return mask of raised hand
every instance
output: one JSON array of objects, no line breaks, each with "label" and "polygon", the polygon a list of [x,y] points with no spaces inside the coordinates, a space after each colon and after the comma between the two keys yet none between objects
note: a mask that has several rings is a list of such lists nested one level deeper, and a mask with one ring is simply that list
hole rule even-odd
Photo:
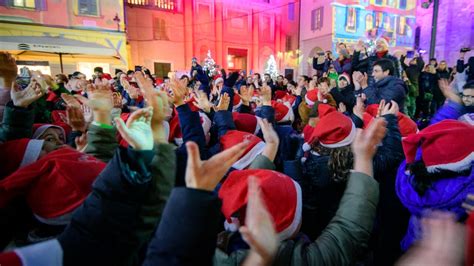
[{"label": "raised hand", "polygon": [[186,143],[186,147],[188,156],[186,168],[186,173],[185,177],[186,185],[189,188],[199,189],[209,191],[213,191],[223,177],[230,168],[241,156],[245,151],[248,144],[247,142],[240,143],[215,155],[206,161],[202,161],[200,157],[198,144],[190,141]]},{"label": "raised hand", "polygon": [[440,79],[438,82],[439,87],[444,96],[448,99],[454,102],[461,104],[463,104],[463,102],[460,96],[454,92],[449,83],[447,79]]},{"label": "raised hand", "polygon": [[210,113],[212,106],[206,93],[202,91],[198,90],[199,91],[196,91],[195,97],[196,101],[194,102],[193,100],[193,104],[200,109],[207,113]]},{"label": "raised hand", "polygon": [[[429,217],[422,220],[422,226],[423,236],[421,240],[415,245],[398,261],[396,265],[461,265],[463,264],[465,245],[465,238],[466,234],[464,226],[457,223],[453,214],[447,213],[436,212]],[[471,250],[467,252],[473,252]]]},{"label": "raised hand", "polygon": [[340,102],[338,107],[338,111],[341,113],[345,113],[347,110],[346,105],[344,103]]},{"label": "raised hand", "polygon": [[12,86],[10,92],[10,96],[12,100],[14,105],[18,107],[27,108],[30,104],[34,102],[43,96],[44,94],[40,86],[36,81],[37,80],[32,79],[29,85],[24,90],[20,90],[20,89],[15,82],[12,82]]},{"label": "raised hand", "polygon": [[244,86],[243,85],[240,89],[240,93],[239,95],[241,99],[243,104],[248,106],[254,94],[254,90],[253,86],[248,86],[250,87]]},{"label": "raised hand", "polygon": [[399,109],[398,104],[394,101],[393,100],[389,103],[386,103],[383,99],[380,103],[378,113],[381,114],[377,117],[390,114],[394,115],[398,115]]},{"label": "raised hand", "polygon": [[170,83],[170,87],[172,91],[172,94],[170,95],[171,99],[171,101],[175,106],[179,106],[184,104],[184,101],[185,97],[188,93],[187,84],[186,79],[179,80],[177,79],[172,79]]},{"label": "raised hand", "polygon": [[243,265],[269,265],[275,256],[278,249],[278,240],[277,235],[272,218],[263,201],[261,193],[257,179],[253,176],[249,176],[248,194],[248,198],[245,221],[245,225],[240,227],[239,230],[245,240],[250,246],[251,250]]},{"label": "raised hand", "polygon": [[75,97],[71,95],[66,93],[62,93],[61,96],[61,97],[64,101],[68,107],[80,107],[81,105],[79,101]]},{"label": "raised hand", "polygon": [[272,92],[270,87],[265,85],[265,86],[262,87],[260,91],[260,95],[262,102],[263,105],[271,105],[271,96]]},{"label": "raised hand", "polygon": [[88,134],[84,133],[82,135],[75,138],[76,150],[82,152],[84,152],[87,147],[88,141],[87,135]]},{"label": "raised hand", "polygon": [[75,131],[85,132],[87,128],[87,124],[83,113],[80,107],[74,106],[68,106],[66,110],[66,123],[70,126],[71,126],[72,130]]},{"label": "raised hand", "polygon": [[154,144],[153,133],[151,127],[151,119],[153,112],[152,107],[147,107],[149,108],[140,109],[131,114],[128,120],[126,126],[123,120],[119,118],[115,118],[116,125],[119,132],[122,137],[136,150],[152,150]]},{"label": "raised hand", "polygon": [[474,194],[468,194],[466,199],[464,203],[462,205],[463,208],[467,210],[465,211],[468,213],[474,212]]},{"label": "raised hand", "polygon": [[214,107],[214,111],[216,112],[221,111],[227,111],[230,103],[230,98],[228,94],[229,93],[225,93],[223,94],[222,94],[220,99],[218,105]]},{"label": "raised hand", "polygon": [[267,157],[271,162],[275,159],[278,149],[279,143],[279,139],[278,135],[274,129],[272,124],[267,121],[266,119],[262,119],[258,118],[257,120],[259,124],[262,131],[265,142],[266,145],[262,154]]},{"label": "raised hand", "polygon": [[356,104],[353,108],[353,113],[358,117],[363,120],[363,115],[365,111],[364,99],[361,97],[357,97],[356,100]]}]

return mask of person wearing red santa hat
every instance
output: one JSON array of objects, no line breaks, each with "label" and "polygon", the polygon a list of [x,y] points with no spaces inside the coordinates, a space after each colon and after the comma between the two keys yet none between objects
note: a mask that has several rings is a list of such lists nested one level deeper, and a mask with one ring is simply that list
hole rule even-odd
[{"label": "person wearing red santa hat", "polygon": [[[303,189],[304,202],[309,202],[303,210],[304,221],[302,230],[312,238],[317,237],[333,217],[336,211],[350,173],[353,157],[350,146],[356,136],[356,127],[350,118],[339,112],[334,108],[324,104],[320,104],[319,120],[312,131],[310,136],[305,135],[306,144],[302,148],[307,152],[303,158],[301,185]],[[398,111],[396,103],[392,105],[384,105],[383,116],[387,121],[388,132],[374,158],[375,175],[377,179],[385,176],[385,171],[392,166],[395,170],[403,155],[400,145],[401,137],[393,113]]]},{"label": "person wearing red santa hat", "polygon": [[117,149],[115,155],[93,185],[92,191],[87,197],[82,205],[73,213],[71,221],[62,234],[56,239],[43,242],[0,254],[0,265],[46,265],[50,266],[63,265],[107,265],[132,264],[137,261],[144,261],[144,249],[149,241],[160,218],[164,206],[174,182],[176,162],[172,145],[155,141],[150,125],[152,112],[148,109],[144,109],[132,114],[126,126],[122,121],[116,120],[120,134],[130,145],[129,149],[121,148]]},{"label": "person wearing red santa hat", "polygon": [[474,193],[474,141],[471,137],[474,133],[474,126],[455,120],[445,120],[430,126],[417,133],[403,139],[403,148],[406,160],[399,165],[396,183],[396,192],[402,203],[411,213],[408,230],[401,244],[404,250],[408,249],[418,238],[420,230],[420,223],[426,208],[443,211],[449,211],[455,214],[456,220],[463,221],[467,217],[463,204],[469,194]]},{"label": "person wearing red santa hat", "polygon": [[[409,135],[414,134],[418,132],[417,124],[408,116],[407,115],[400,112],[398,112],[397,117],[397,119],[400,131],[400,132],[403,138]],[[372,104],[368,106],[367,105],[366,111],[363,116],[363,118],[364,128],[368,126],[373,119],[378,116],[379,104]]]},{"label": "person wearing red santa hat", "polygon": [[[378,184],[372,177],[372,158],[379,143],[385,135],[385,122],[381,118],[366,131],[358,134],[353,144],[355,157],[354,170],[350,175],[337,213],[323,232],[314,242],[300,232],[304,194],[299,184],[286,175],[274,171],[257,169],[236,171],[232,172],[224,182],[219,192],[219,196],[222,200],[222,212],[226,218],[226,226],[229,230],[220,234],[220,238],[225,241],[220,244],[214,256],[214,262],[218,265],[239,265],[245,260],[258,261],[264,265],[270,264],[285,265],[289,264],[302,265],[324,265],[328,264],[345,265],[354,263],[358,249],[366,245],[370,237],[378,198]],[[248,212],[245,208],[252,208],[251,202],[254,198],[250,193],[253,189],[249,185],[248,179],[252,176],[258,185],[262,203],[266,208],[273,221],[273,229],[261,220],[259,231],[255,229],[256,224],[250,222],[253,218],[246,215],[255,215],[255,212]],[[273,242],[273,230],[277,235],[278,245]],[[250,250],[244,246],[243,240],[250,245]],[[244,238],[236,232],[238,228]]]}]

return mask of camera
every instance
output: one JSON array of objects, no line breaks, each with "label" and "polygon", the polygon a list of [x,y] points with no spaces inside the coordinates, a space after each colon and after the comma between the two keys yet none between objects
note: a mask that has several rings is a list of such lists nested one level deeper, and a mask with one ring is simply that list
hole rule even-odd
[{"label": "camera", "polygon": [[461,48],[460,51],[461,53],[465,53],[471,51],[471,48],[470,48],[464,47],[466,48]]}]

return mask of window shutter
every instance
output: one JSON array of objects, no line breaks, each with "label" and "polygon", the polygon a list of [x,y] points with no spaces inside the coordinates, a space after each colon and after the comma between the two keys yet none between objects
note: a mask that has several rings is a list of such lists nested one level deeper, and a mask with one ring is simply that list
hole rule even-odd
[{"label": "window shutter", "polygon": [[0,6],[6,6],[7,4],[7,0],[0,0]]},{"label": "window shutter", "polygon": [[36,10],[41,11],[43,11],[47,10],[47,5],[46,0],[35,0],[35,4]]},{"label": "window shutter", "polygon": [[316,18],[315,19],[316,15],[316,10],[312,10],[311,15],[311,30],[313,31],[317,30],[314,28],[316,28],[315,26],[316,24],[316,20],[315,22]]},{"label": "window shutter", "polygon": [[324,14],[324,7],[321,7],[320,12],[320,22],[319,29],[322,29],[323,28]]}]

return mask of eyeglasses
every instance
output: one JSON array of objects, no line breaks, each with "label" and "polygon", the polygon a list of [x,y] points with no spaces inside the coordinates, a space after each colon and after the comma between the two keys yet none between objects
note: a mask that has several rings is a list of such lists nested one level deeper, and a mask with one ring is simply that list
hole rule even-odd
[{"label": "eyeglasses", "polygon": [[467,95],[461,94],[461,97],[464,98],[472,100],[474,100],[474,95]]}]

